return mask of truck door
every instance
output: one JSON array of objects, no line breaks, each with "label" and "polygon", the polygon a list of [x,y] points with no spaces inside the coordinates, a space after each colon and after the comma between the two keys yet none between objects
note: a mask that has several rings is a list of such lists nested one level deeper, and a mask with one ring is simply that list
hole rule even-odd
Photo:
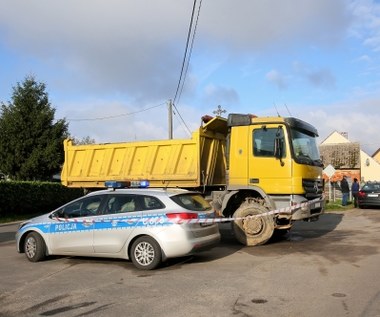
[{"label": "truck door", "polygon": [[261,187],[267,194],[282,194],[291,193],[291,187],[292,164],[289,147],[287,140],[287,132],[284,124],[264,124],[266,125],[254,126],[249,136],[250,140],[250,146],[248,158],[248,184]]}]

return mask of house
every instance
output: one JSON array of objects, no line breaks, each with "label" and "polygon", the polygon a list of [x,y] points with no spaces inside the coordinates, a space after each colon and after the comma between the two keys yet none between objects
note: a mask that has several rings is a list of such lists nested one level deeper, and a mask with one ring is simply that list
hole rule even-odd
[{"label": "house", "polygon": [[[335,168],[336,172],[330,179],[331,182],[338,182],[344,174],[350,179],[357,178],[360,182],[380,180],[380,153],[376,153],[378,158],[369,155],[360,149],[360,143],[356,142],[350,142],[347,133],[341,133],[334,131],[321,143],[319,148],[324,166],[332,165]],[[325,180],[330,180],[325,174],[324,176]]]},{"label": "house", "polygon": [[372,156],[373,160],[374,158],[379,164],[380,162],[380,147]]}]

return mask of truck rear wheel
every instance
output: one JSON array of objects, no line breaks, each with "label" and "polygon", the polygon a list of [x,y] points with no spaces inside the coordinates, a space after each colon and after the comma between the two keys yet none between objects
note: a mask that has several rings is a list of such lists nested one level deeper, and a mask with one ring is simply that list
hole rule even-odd
[{"label": "truck rear wheel", "polygon": [[253,200],[243,202],[238,209],[234,213],[233,217],[236,218],[232,224],[236,239],[241,243],[247,246],[253,246],[265,244],[269,240],[273,234],[274,230],[274,222],[273,215],[268,215],[267,213],[269,210],[261,204]]}]

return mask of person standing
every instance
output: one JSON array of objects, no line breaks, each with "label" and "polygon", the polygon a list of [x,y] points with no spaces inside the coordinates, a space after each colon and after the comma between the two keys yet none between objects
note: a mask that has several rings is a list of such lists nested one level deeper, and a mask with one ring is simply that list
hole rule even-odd
[{"label": "person standing", "polygon": [[340,184],[342,195],[342,206],[346,206],[348,201],[349,191],[349,186],[347,181],[346,176],[343,176],[342,180],[341,180]]},{"label": "person standing", "polygon": [[352,183],[351,190],[355,208],[358,207],[358,197],[359,187],[358,179],[356,178],[354,178],[353,185]]}]

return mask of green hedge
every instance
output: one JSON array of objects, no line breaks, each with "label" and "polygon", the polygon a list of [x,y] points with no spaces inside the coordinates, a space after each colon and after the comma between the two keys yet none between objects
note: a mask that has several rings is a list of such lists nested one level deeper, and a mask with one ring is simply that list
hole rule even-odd
[{"label": "green hedge", "polygon": [[69,188],[65,187],[59,183],[49,182],[38,182],[16,181],[0,181],[0,218],[11,217],[18,217],[24,215],[38,215],[46,213],[70,201],[83,195],[83,189]]}]

